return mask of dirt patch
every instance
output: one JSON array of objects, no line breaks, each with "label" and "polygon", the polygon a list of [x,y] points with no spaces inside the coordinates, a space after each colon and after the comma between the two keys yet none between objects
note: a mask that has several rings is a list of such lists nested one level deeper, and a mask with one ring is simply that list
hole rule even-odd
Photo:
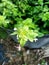
[{"label": "dirt patch", "polygon": [[[0,39],[1,44],[3,44],[5,46],[3,47],[6,52],[5,53],[5,57],[7,57],[11,59],[6,63],[4,64],[7,65],[23,65],[25,63],[27,65],[37,65],[41,58],[42,58],[43,54],[42,50],[43,51],[42,49],[36,49],[32,50],[26,49],[26,50],[23,48],[25,50],[21,51],[17,51],[19,50],[14,47],[19,45],[17,44],[19,43],[16,43],[9,37],[5,39]],[[22,54],[22,52],[23,52],[23,53]]]}]

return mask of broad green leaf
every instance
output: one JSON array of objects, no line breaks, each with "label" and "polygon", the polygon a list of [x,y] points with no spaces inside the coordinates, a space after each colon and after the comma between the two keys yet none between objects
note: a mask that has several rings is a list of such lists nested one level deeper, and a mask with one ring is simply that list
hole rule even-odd
[{"label": "broad green leaf", "polygon": [[43,0],[38,0],[38,3],[41,5],[43,5]]}]

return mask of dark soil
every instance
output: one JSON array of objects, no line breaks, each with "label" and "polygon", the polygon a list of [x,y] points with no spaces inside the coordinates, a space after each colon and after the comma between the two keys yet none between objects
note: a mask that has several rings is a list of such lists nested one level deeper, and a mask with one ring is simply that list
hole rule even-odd
[{"label": "dark soil", "polygon": [[[37,65],[40,60],[41,60],[43,56],[43,52],[42,51],[44,50],[40,49],[29,50],[31,52],[27,53],[28,51],[27,49],[26,51],[23,47],[22,50],[23,51],[17,51],[19,50],[14,47],[19,45],[17,44],[19,43],[16,43],[9,37],[5,39],[0,39],[1,44],[5,45],[4,46],[4,48],[6,52],[5,53],[5,57],[7,57],[11,59],[6,63],[4,64],[7,65],[23,65],[25,63],[27,65]],[[22,54],[22,52],[23,52],[23,53]],[[1,65],[1,64],[0,63],[0,65]]]}]

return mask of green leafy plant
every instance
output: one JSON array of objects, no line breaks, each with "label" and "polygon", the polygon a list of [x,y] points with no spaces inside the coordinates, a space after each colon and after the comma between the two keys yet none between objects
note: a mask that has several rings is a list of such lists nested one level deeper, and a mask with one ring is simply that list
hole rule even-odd
[{"label": "green leafy plant", "polygon": [[5,16],[0,15],[0,26],[2,26],[6,27],[9,23],[9,22],[6,18]]},{"label": "green leafy plant", "polygon": [[17,22],[17,25],[16,23],[15,27],[17,30],[13,33],[14,34],[12,35],[17,34],[18,39],[22,47],[23,46],[25,46],[23,45],[27,42],[26,41],[30,40],[32,43],[33,41],[38,35],[38,31],[36,29],[37,26],[33,23],[32,24],[32,19],[28,18],[25,20]]},{"label": "green leafy plant", "polygon": [[12,29],[16,28],[17,30],[11,34],[17,35],[18,41],[19,43],[20,41],[21,46],[25,46],[23,45],[27,42],[25,41],[29,41],[28,40],[32,42],[38,35],[39,37],[43,35],[44,34],[48,34],[49,32],[49,1],[47,0],[48,1],[44,0],[1,0],[0,3],[0,25],[1,27],[5,27],[7,30],[7,28]]}]

